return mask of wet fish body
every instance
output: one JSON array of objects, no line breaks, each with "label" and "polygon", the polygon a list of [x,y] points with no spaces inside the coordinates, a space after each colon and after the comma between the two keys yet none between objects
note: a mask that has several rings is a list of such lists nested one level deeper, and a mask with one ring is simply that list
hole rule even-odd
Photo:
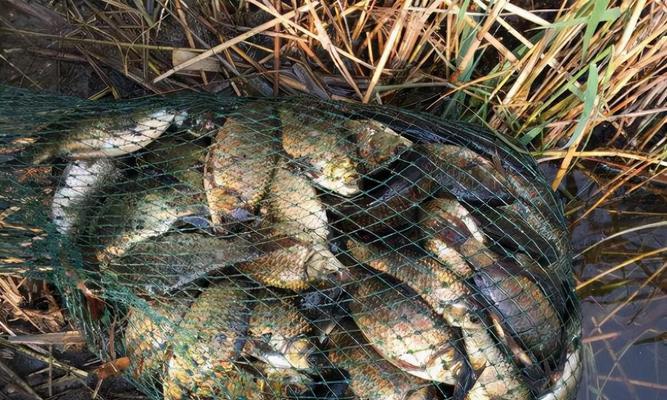
[{"label": "wet fish body", "polygon": [[[355,258],[375,269],[393,276],[408,286],[422,298],[434,311],[445,319],[450,326],[461,328],[464,344],[471,366],[481,373],[464,399],[475,400],[500,398],[514,400],[530,400],[530,392],[521,379],[521,373],[509,359],[507,353],[498,348],[491,334],[493,327],[486,321],[487,317],[479,312],[473,293],[462,280],[449,271],[434,258],[426,257],[416,259],[392,252],[383,252],[376,247],[348,241],[348,247]],[[502,379],[498,379],[498,374],[502,374]]]},{"label": "wet fish body", "polygon": [[460,317],[470,311],[472,295],[464,282],[452,272],[446,268],[435,258],[429,256],[417,257],[409,257],[392,250],[384,250],[374,245],[368,245],[353,241],[348,241],[348,248],[351,254],[358,262],[363,263],[378,271],[386,273],[402,282],[422,297],[425,302],[438,314],[444,317],[451,326],[460,326]]},{"label": "wet fish body", "polygon": [[249,339],[246,344],[249,354],[254,356],[276,369],[290,369],[305,370],[310,368],[308,357],[314,350],[314,346],[309,339],[312,328],[306,319],[293,304],[286,300],[279,299],[264,290],[263,293],[257,296],[249,323],[248,335]]},{"label": "wet fish body", "polygon": [[505,145],[493,132],[481,126],[461,121],[450,121],[425,115],[419,115],[383,106],[355,105],[353,109],[347,104],[339,104],[339,109],[350,114],[375,120],[389,127],[416,144],[431,143],[464,146],[487,159],[498,156],[504,169],[521,174],[526,177],[537,176],[538,170],[533,159],[518,153],[509,146]]},{"label": "wet fish body", "polygon": [[254,109],[248,107],[238,112],[240,116],[228,118],[215,137],[206,158],[204,183],[209,206],[214,224],[219,226],[225,221],[242,221],[254,218],[259,204],[268,191],[278,159],[279,143],[274,137],[277,128],[273,126],[271,121],[272,109],[268,107]]},{"label": "wet fish body", "polygon": [[278,244],[279,249],[271,250],[264,255],[250,262],[243,263],[236,267],[239,272],[265,285],[285,289],[300,291],[311,287],[311,285],[327,282],[335,277],[344,268],[328,248],[317,245],[312,245],[296,242],[289,244]]},{"label": "wet fish body", "polygon": [[370,232],[375,237],[400,232],[407,228],[413,227],[419,208],[419,204],[437,191],[436,182],[429,175],[424,173],[432,162],[425,156],[413,151],[408,150],[397,160],[392,173],[388,178],[368,177],[369,180],[375,181],[375,187],[363,195],[351,199],[339,198],[329,198],[327,202],[328,206],[339,219],[339,223],[345,230],[360,234]]},{"label": "wet fish body", "polygon": [[539,397],[538,400],[572,400],[576,399],[578,386],[583,370],[583,348],[580,344],[570,350],[567,356],[562,374],[561,376],[547,392]]},{"label": "wet fish body", "polygon": [[129,284],[141,293],[149,295],[164,294],[184,288],[196,281],[209,275],[243,262],[247,262],[261,257],[264,253],[252,244],[252,238],[240,237],[229,239],[194,233],[175,233],[134,244],[122,257],[112,259],[100,266],[107,279],[112,278],[124,284]]},{"label": "wet fish body", "polygon": [[59,233],[66,235],[75,235],[79,223],[91,210],[94,206],[96,196],[101,196],[100,190],[104,187],[111,184],[118,179],[121,174],[113,161],[104,158],[96,160],[79,160],[70,162],[63,172],[61,182],[55,192],[51,207],[51,217]]},{"label": "wet fish body", "polygon": [[344,330],[338,327],[330,336],[334,350],[329,352],[329,357],[335,366],[346,371],[349,376],[349,388],[359,400],[436,400],[436,390],[429,382],[403,372],[384,359],[359,335],[356,327],[345,326]]},{"label": "wet fish body", "polygon": [[234,393],[243,393],[251,387],[234,380],[227,379],[230,375],[234,377],[239,373],[232,363],[239,357],[245,343],[251,311],[248,305],[249,298],[248,288],[239,282],[224,280],[215,283],[204,290],[185,314],[172,339],[172,354],[167,366],[167,373],[164,384],[164,396],[168,399],[179,399],[188,397],[209,397],[223,394],[230,389],[227,384],[236,386]]},{"label": "wet fish body", "polygon": [[182,185],[164,185],[157,181],[145,181],[143,187],[132,187],[127,192],[109,195],[96,212],[96,216],[90,225],[94,230],[93,234],[88,233],[84,239],[94,243],[98,249],[97,256],[100,261],[122,256],[131,246],[142,241],[165,234],[173,228],[177,223],[187,221],[208,225],[208,209],[199,194]]},{"label": "wet fish body", "polygon": [[145,147],[163,134],[173,122],[178,113],[166,109],[139,110],[129,116],[125,115],[105,116],[91,116],[89,121],[81,122],[75,127],[63,138],[52,144],[48,144],[38,150],[33,159],[33,164],[40,164],[54,157],[64,157],[74,159],[90,159],[108,157],[116,157],[132,153]]},{"label": "wet fish body", "polygon": [[485,243],[485,238],[475,219],[470,214],[457,200],[440,197],[427,202],[422,208],[419,225],[425,230],[424,247],[451,269],[464,278],[472,276],[473,270],[460,253],[461,247],[469,240],[474,240],[480,243]]},{"label": "wet fish body", "polygon": [[521,373],[513,363],[494,341],[489,324],[483,323],[482,319],[478,319],[471,314],[467,314],[462,318],[466,321],[462,324],[467,328],[462,329],[463,340],[470,362],[475,370],[480,371],[476,381],[466,395],[464,400],[492,400],[496,399],[511,400],[529,400],[533,398],[529,389],[522,380]]},{"label": "wet fish body", "polygon": [[345,128],[354,133],[357,145],[358,154],[362,158],[369,169],[374,169],[390,161],[412,146],[412,142],[397,133],[387,126],[380,123],[374,120],[368,119],[366,120],[347,120],[344,124]]},{"label": "wet fish body", "polygon": [[508,204],[514,200],[514,196],[508,191],[506,179],[493,163],[471,150],[466,148],[447,144],[422,144],[420,148],[429,155],[435,166],[433,174],[440,185],[456,198],[467,203],[484,203],[497,202]]},{"label": "wet fish body", "polygon": [[[548,266],[562,281],[566,281],[571,274],[570,265],[559,261],[563,259],[567,259],[566,255],[570,253],[570,245],[566,227],[560,223],[556,224],[549,216],[552,211],[539,210],[532,205],[528,205],[522,202],[516,202],[510,205],[499,207],[502,213],[513,223],[517,225],[520,230],[527,232],[530,236],[529,244],[533,243],[538,246],[545,241],[549,246],[539,248],[536,252],[536,258],[548,261]],[[524,243],[519,236],[516,240],[520,243]]]},{"label": "wet fish body", "polygon": [[194,190],[203,192],[203,166],[207,151],[206,147],[191,141],[183,141],[168,137],[164,137],[148,146],[138,159],[139,167],[156,168],[165,173],[172,176],[182,183],[188,185]]},{"label": "wet fish body", "polygon": [[316,185],[344,196],[352,196],[360,191],[358,168],[354,143],[350,139],[350,133],[343,129],[342,122],[338,122],[339,126],[330,120],[320,119],[307,114],[298,114],[291,109],[283,108],[279,111],[282,128],[282,140],[283,148],[287,154],[302,165],[306,173]]},{"label": "wet fish body", "polygon": [[267,242],[274,244],[272,249],[267,249],[266,255],[252,262],[243,264],[238,267],[239,271],[266,285],[293,290],[303,290],[318,282],[328,279],[342,271],[344,267],[329,249],[327,242],[329,234],[327,217],[324,207],[317,197],[317,192],[306,179],[279,167],[266,202],[267,216],[262,220],[266,227],[259,230],[267,233]]},{"label": "wet fish body", "polygon": [[432,312],[429,306],[418,297],[408,293],[399,285],[392,285],[384,279],[358,276],[352,295],[354,299],[350,305],[353,318],[366,339],[385,359],[404,371],[420,378],[455,385],[463,380],[463,374],[473,372],[467,370],[466,354],[458,348],[461,338],[443,320]]},{"label": "wet fish body", "polygon": [[157,376],[162,377],[167,360],[170,341],[176,327],[180,322],[191,301],[185,296],[180,296],[175,300],[157,300],[147,304],[148,310],[143,310],[137,307],[130,308],[127,315],[127,326],[125,330],[124,339],[126,354],[130,360],[131,372],[134,378],[150,381],[152,377]]},{"label": "wet fish body", "polygon": [[[530,271],[522,271],[520,266],[510,259],[502,259],[479,242],[470,239],[462,248],[462,253],[475,269],[474,281],[482,296],[498,314],[504,326],[530,354],[535,356],[540,363],[545,360],[558,361],[558,351],[562,345],[563,334],[561,328],[562,323],[556,309],[553,304],[558,304],[559,292],[545,293],[529,274]],[[550,287],[547,282],[543,282],[543,286]],[[557,298],[550,301],[549,297]]]}]

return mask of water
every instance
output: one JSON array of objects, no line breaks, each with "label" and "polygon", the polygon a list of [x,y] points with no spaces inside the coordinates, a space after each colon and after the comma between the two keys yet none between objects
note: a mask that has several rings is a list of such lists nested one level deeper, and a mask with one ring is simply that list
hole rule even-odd
[{"label": "water", "polygon": [[[575,259],[575,273],[582,301],[584,340],[587,355],[583,378],[578,396],[581,400],[604,399],[628,399],[655,400],[667,398],[667,273],[667,196],[659,190],[651,191],[649,187],[627,193],[632,184],[611,196],[592,212],[583,218],[584,213],[601,197],[598,184],[581,171],[574,170],[563,184],[572,196],[566,207],[570,224],[574,255],[584,252]],[[582,283],[623,263],[627,265],[582,287]],[[661,223],[658,227],[643,229],[610,238],[615,233],[642,226]],[[546,176],[551,177],[556,173],[554,165],[542,165]],[[610,239],[587,250],[592,245],[606,238]],[[643,257],[642,255],[651,252],[656,254]]]}]

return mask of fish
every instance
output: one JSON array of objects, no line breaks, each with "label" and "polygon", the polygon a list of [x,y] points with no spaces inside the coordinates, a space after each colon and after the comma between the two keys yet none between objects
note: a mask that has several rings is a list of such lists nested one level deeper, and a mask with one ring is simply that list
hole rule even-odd
[{"label": "fish", "polygon": [[563,370],[555,383],[549,388],[547,392],[539,396],[538,400],[572,400],[576,399],[578,386],[580,381],[583,370],[583,347],[580,345],[574,345],[568,353]]},{"label": "fish", "polygon": [[476,240],[480,243],[486,243],[486,238],[473,216],[457,200],[443,197],[438,197],[422,205],[420,211],[419,224],[425,232],[424,248],[434,254],[437,258],[460,276],[466,278],[472,276],[474,270],[460,253],[461,246],[470,239]]},{"label": "fish", "polygon": [[250,370],[255,377],[263,400],[270,400],[297,399],[318,399],[311,391],[316,384],[310,376],[298,370],[294,369],[275,368],[268,364],[262,363],[244,364],[244,369]]},{"label": "fish", "polygon": [[171,356],[167,363],[167,371],[164,381],[163,392],[166,399],[200,398],[228,395],[230,391],[235,394],[248,393],[257,389],[252,387],[253,379],[246,382],[240,378],[240,372],[233,364],[240,356],[246,341],[251,310],[249,303],[252,297],[246,284],[228,278],[213,283],[200,294],[186,313],[171,338]]},{"label": "fish", "polygon": [[236,266],[236,270],[241,274],[268,286],[297,291],[301,291],[309,288],[313,285],[321,284],[332,281],[345,269],[328,248],[321,245],[315,245],[292,241],[283,247],[267,252],[262,256],[252,261],[242,263]]},{"label": "fish", "polygon": [[308,336],[312,333],[312,328],[307,320],[289,300],[279,298],[267,291],[262,291],[255,299],[251,317],[249,322],[248,337],[244,351],[268,364],[275,369],[287,369],[306,370],[310,368],[308,357],[315,349]]},{"label": "fish", "polygon": [[[559,209],[558,205],[554,203],[547,210],[521,198],[509,204],[496,206],[482,205],[476,206],[471,212],[483,228],[485,234],[489,237],[499,250],[507,249],[508,253],[520,252],[529,254],[548,270],[555,274],[562,281],[566,281],[571,274],[570,265],[567,261],[570,250],[569,240],[566,227],[563,220],[556,218],[552,210]],[[539,203],[538,194],[535,201]]]},{"label": "fish", "polygon": [[401,136],[389,127],[371,119],[358,120],[350,119],[343,123],[344,128],[353,133],[357,144],[357,151],[366,166],[371,170],[391,161],[413,145],[411,141]]},{"label": "fish", "polygon": [[165,108],[155,108],[134,111],[128,115],[127,113],[110,116],[101,116],[96,115],[86,116],[84,120],[78,123],[60,139],[45,144],[36,143],[37,148],[32,158],[32,164],[41,164],[55,157],[61,157],[78,160],[123,156],[138,151],[161,136],[173,122],[177,114],[176,112]]},{"label": "fish", "polygon": [[145,309],[139,306],[131,306],[126,316],[127,323],[123,337],[126,355],[130,361],[130,370],[133,378],[147,381],[156,376],[162,377],[168,358],[170,339],[173,335],[176,327],[189,307],[191,301],[187,295],[179,295],[175,298],[151,300],[145,305]]},{"label": "fish", "polygon": [[576,400],[578,389],[585,363],[584,356],[584,348],[581,341],[582,335],[582,325],[581,316],[577,305],[568,315],[569,319],[565,322],[566,344],[567,351],[562,364],[559,369],[553,372],[551,378],[552,385],[538,397],[538,400]]},{"label": "fish", "polygon": [[[525,232],[524,236],[518,236],[515,240],[520,243],[527,243],[532,251],[524,251],[534,255],[539,260],[544,260],[543,264],[562,281],[566,281],[571,275],[570,263],[561,261],[569,259],[567,255],[571,253],[569,235],[564,222],[554,222],[550,218],[551,211],[538,210],[534,205],[530,205],[523,202],[516,202],[509,205],[499,207],[501,213],[515,226],[513,231],[518,230]],[[521,240],[526,234],[530,236],[525,242]],[[542,247],[544,243],[548,245]]]},{"label": "fish", "polygon": [[271,222],[271,228],[285,235],[304,242],[321,243],[326,243],[329,233],[328,221],[325,208],[319,198],[316,190],[308,180],[289,171],[283,164],[275,172],[275,178],[271,186],[266,203],[267,220]]},{"label": "fish", "polygon": [[252,305],[253,309],[249,324],[247,340],[243,352],[261,361],[262,365],[254,367],[259,369],[260,374],[265,384],[265,394],[270,398],[283,398],[305,392],[314,384],[314,380],[307,374],[311,372],[311,366],[309,358],[316,350],[315,345],[309,340],[312,328],[308,321],[288,299],[282,299],[275,294],[265,290],[261,290],[256,294]]},{"label": "fish", "polygon": [[476,285],[483,297],[498,315],[502,324],[515,337],[519,344],[535,357],[539,364],[547,360],[558,361],[563,340],[562,321],[556,309],[552,304],[548,296],[559,296],[559,293],[546,293],[528,276],[521,271],[519,266],[506,259],[502,259],[478,242],[468,242],[472,245],[462,245],[462,253],[475,267],[476,272],[473,278]]},{"label": "fish", "polygon": [[422,299],[408,292],[404,286],[391,283],[385,279],[357,274],[351,293],[353,299],[350,304],[351,316],[365,338],[382,357],[404,371],[419,378],[454,385],[466,380],[463,375],[473,373],[468,368],[465,352],[460,347],[461,336],[430,309]]},{"label": "fish", "polygon": [[225,270],[238,263],[249,261],[263,256],[264,252],[255,246],[251,237],[240,236],[232,238],[225,238],[197,233],[174,233],[136,243],[123,256],[113,258],[101,264],[100,269],[103,273],[103,279],[130,286],[134,289],[136,294],[144,294],[148,296],[161,295],[185,288],[190,284],[213,273]]},{"label": "fish", "polygon": [[566,228],[562,215],[563,215],[562,202],[557,199],[555,192],[551,190],[549,186],[541,176],[527,177],[522,174],[508,172],[505,176],[510,190],[518,199],[522,200],[523,204],[531,206],[541,214],[543,218],[547,220],[553,225],[560,227]]},{"label": "fish", "polygon": [[95,160],[77,160],[70,162],[64,170],[59,185],[55,191],[51,205],[51,218],[58,232],[63,235],[75,236],[79,225],[84,220],[94,206],[97,199],[105,195],[100,191],[106,186],[111,185],[120,178],[121,172],[114,162],[106,157]]},{"label": "fish", "polygon": [[[401,281],[416,293],[439,315],[451,326],[460,328],[465,349],[472,368],[480,373],[465,397],[466,400],[473,400],[499,398],[517,400],[530,399],[530,390],[524,383],[521,377],[521,373],[508,356],[509,350],[505,351],[499,348],[504,346],[495,342],[492,334],[493,328],[487,320],[484,309],[480,307],[476,300],[477,295],[464,281],[446,268],[435,258],[428,256],[417,258],[406,256],[394,251],[384,252],[375,246],[352,241],[348,241],[348,248],[353,257],[376,270],[386,273]],[[498,381],[498,373],[503,377],[503,381]]]},{"label": "fish", "polygon": [[529,387],[524,383],[520,371],[498,344],[494,341],[494,336],[488,322],[484,322],[484,317],[476,313],[470,313],[462,316],[464,329],[462,329],[463,342],[471,364],[474,369],[479,372],[476,380],[465,396],[464,400],[492,400],[496,399],[511,400],[529,400],[533,398]]},{"label": "fish", "polygon": [[268,192],[279,157],[280,143],[275,137],[277,129],[271,121],[272,108],[263,106],[255,107],[248,105],[232,117],[228,118],[216,135],[207,153],[204,168],[204,185],[213,223],[222,229],[222,222],[246,221],[254,219],[260,202]]},{"label": "fish", "polygon": [[307,179],[290,172],[282,165],[275,171],[275,177],[266,200],[264,226],[259,228],[257,232],[264,232],[267,242],[277,244],[277,248],[267,250],[266,255],[256,260],[237,266],[238,270],[261,283],[271,286],[299,291],[308,288],[312,284],[327,280],[344,270],[344,266],[328,248],[327,240],[329,235],[328,221],[324,207],[318,198],[315,190]]},{"label": "fish", "polygon": [[414,228],[419,208],[419,204],[437,192],[438,188],[436,181],[429,175],[425,173],[428,169],[431,162],[428,157],[411,150],[407,150],[401,154],[399,158],[391,164],[391,173],[387,176],[369,175],[366,180],[374,182],[374,186],[361,195],[349,199],[323,196],[328,208],[338,218],[334,221],[343,229],[351,232],[365,240],[381,237],[397,233],[401,235],[405,229]]},{"label": "fish", "polygon": [[358,263],[365,264],[378,271],[385,273],[402,282],[415,292],[439,315],[443,316],[451,326],[461,326],[461,317],[470,311],[472,306],[470,302],[473,296],[463,279],[459,278],[455,273],[447,268],[435,258],[429,255],[417,257],[409,257],[395,250],[385,250],[373,244],[366,244],[353,240],[349,240],[346,245],[350,254]]},{"label": "fish", "polygon": [[192,189],[204,193],[203,165],[208,151],[206,146],[193,141],[185,141],[179,140],[173,137],[164,137],[148,146],[144,150],[138,157],[137,163],[140,168],[150,168],[157,169],[175,178],[180,182],[191,187]]},{"label": "fish", "polygon": [[166,184],[158,180],[147,179],[138,181],[119,194],[110,194],[96,211],[94,216],[88,224],[88,232],[83,239],[95,247],[98,261],[105,262],[112,258],[122,256],[132,246],[147,239],[159,236],[168,232],[181,222],[204,228],[211,226],[208,217],[208,208],[200,194],[183,185],[173,184]]},{"label": "fish", "polygon": [[336,328],[329,336],[332,350],[328,352],[329,359],[337,368],[345,370],[349,378],[349,389],[358,399],[371,400],[433,400],[437,398],[436,389],[430,382],[408,374],[402,371],[387,361],[366,342],[360,334],[357,327],[351,324],[345,324]]},{"label": "fish", "polygon": [[473,204],[479,203],[490,204],[510,204],[516,199],[508,188],[508,183],[504,176],[504,171],[499,171],[497,166],[493,163],[470,149],[454,145],[435,143],[428,143],[418,147],[428,155],[435,165],[435,170],[431,172],[444,189],[459,200]]},{"label": "fish", "polygon": [[501,136],[489,130],[482,126],[457,120],[446,120],[424,113],[416,113],[389,107],[385,105],[380,106],[338,103],[335,111],[375,120],[389,127],[416,144],[432,143],[459,146],[464,146],[487,159],[498,158],[502,169],[528,177],[535,177],[539,175],[537,165],[531,156],[516,151],[523,146],[515,142],[510,138]]},{"label": "fish", "polygon": [[295,160],[293,162],[303,167],[305,174],[311,178],[316,185],[325,189],[346,197],[360,193],[358,165],[355,146],[351,139],[351,134],[344,129],[341,122],[332,121],[331,118],[317,117],[306,113],[298,114],[291,109],[282,106],[279,110],[282,132],[282,145],[285,152]]}]

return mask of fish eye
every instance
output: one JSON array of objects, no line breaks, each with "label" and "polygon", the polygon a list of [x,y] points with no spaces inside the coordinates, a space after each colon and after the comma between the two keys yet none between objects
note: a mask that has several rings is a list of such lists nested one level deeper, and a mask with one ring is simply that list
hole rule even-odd
[{"label": "fish eye", "polygon": [[213,337],[215,338],[213,338],[216,343],[221,344],[225,343],[227,339],[227,335],[223,333],[218,333],[218,334]]}]

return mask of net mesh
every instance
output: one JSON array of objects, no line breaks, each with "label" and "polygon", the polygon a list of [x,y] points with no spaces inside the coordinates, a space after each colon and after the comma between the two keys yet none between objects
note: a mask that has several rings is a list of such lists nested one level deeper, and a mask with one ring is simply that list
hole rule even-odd
[{"label": "net mesh", "polygon": [[105,361],[126,360],[126,375],[151,397],[173,399],[198,398],[235,399],[491,399],[574,399],[581,363],[579,306],[573,288],[569,243],[561,204],[540,175],[534,161],[520,146],[477,126],[391,108],[324,101],[310,98],[251,99],[189,94],[113,102],[94,102],[0,87],[0,200],[3,268],[20,266],[53,282],[92,351]]}]

